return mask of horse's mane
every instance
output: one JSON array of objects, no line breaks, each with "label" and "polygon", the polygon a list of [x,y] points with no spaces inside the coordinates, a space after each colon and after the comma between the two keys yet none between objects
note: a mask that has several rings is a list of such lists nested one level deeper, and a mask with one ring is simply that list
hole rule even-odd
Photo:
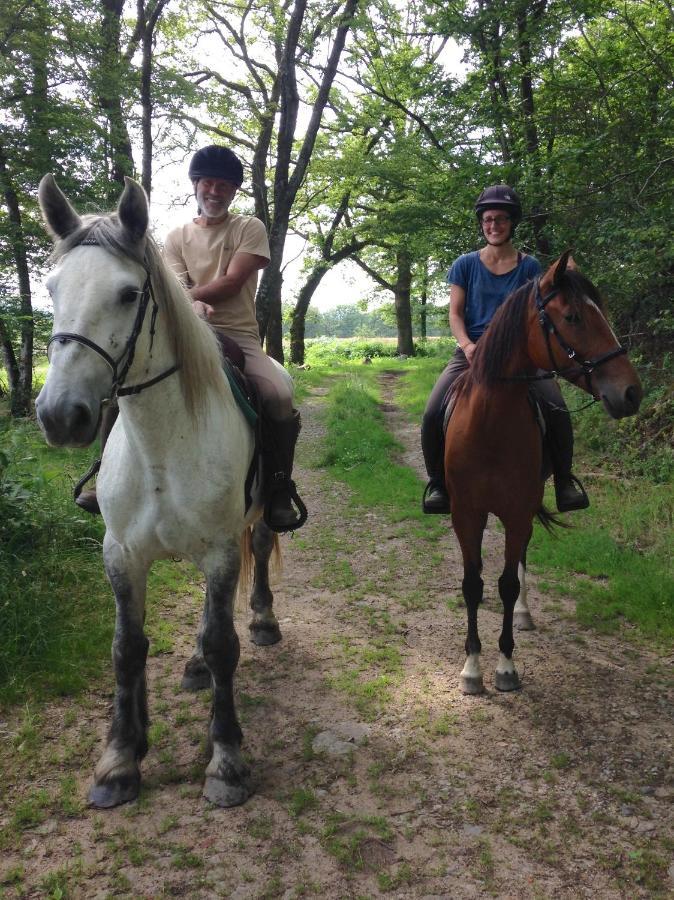
[{"label": "horse's mane", "polygon": [[[526,341],[525,317],[536,282],[529,281],[509,295],[494,315],[488,327],[478,342],[469,368],[458,377],[451,388],[452,394],[470,390],[472,383],[487,386],[495,384],[503,375],[505,367],[512,356],[521,350]],[[603,303],[595,286],[577,270],[567,268],[556,285],[575,314],[582,317],[584,302],[588,298],[603,311]]]},{"label": "horse's mane", "polygon": [[157,304],[166,326],[170,345],[176,364],[180,366],[179,374],[181,386],[187,410],[194,416],[204,411],[209,387],[226,396],[226,383],[222,371],[222,359],[218,341],[212,329],[194,314],[186,291],[173,272],[166,264],[156,243],[150,235],[139,241],[133,241],[127,231],[121,226],[115,214],[107,216],[83,216],[81,227],[56,243],[52,257],[56,261],[88,239],[114,255],[129,258],[145,268],[149,275]]}]

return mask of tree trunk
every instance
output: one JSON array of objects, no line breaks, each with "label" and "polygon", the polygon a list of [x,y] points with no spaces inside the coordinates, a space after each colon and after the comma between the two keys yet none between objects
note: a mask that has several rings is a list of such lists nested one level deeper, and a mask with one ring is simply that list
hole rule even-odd
[{"label": "tree trunk", "polygon": [[398,273],[398,278],[394,287],[395,309],[398,337],[397,342],[397,353],[403,355],[414,356],[415,352],[414,348],[411,309],[411,287],[412,279],[410,254],[405,248],[399,248],[396,254]]},{"label": "tree trunk", "polygon": [[301,289],[293,312],[290,333],[290,361],[297,365],[303,365],[305,358],[305,324],[306,316],[311,300],[323,277],[329,270],[331,266],[327,261],[318,263]]},{"label": "tree trunk", "polygon": [[10,224],[9,232],[11,248],[16,270],[19,291],[20,343],[19,360],[15,358],[11,342],[3,340],[3,353],[10,356],[10,364],[7,368],[11,391],[10,410],[12,417],[27,417],[31,411],[33,345],[34,325],[29,270],[21,212],[18,197],[9,179],[4,151],[0,147],[0,186],[2,190]]},{"label": "tree trunk", "polygon": [[132,148],[123,111],[122,99],[123,93],[121,84],[123,60],[120,53],[121,33],[121,20],[125,0],[101,0],[102,13],[101,34],[101,59],[98,74],[99,83],[98,98],[100,107],[104,112],[108,121],[109,131],[111,176],[111,187],[108,192],[107,203],[112,206],[117,201],[120,191],[115,185],[124,185],[124,175],[133,176],[134,170]]},{"label": "tree trunk", "polygon": [[295,71],[295,55],[307,0],[295,0],[279,71],[280,91],[280,114],[278,131],[277,156],[274,185],[274,212],[269,236],[271,259],[262,276],[256,300],[256,309],[261,338],[269,355],[283,363],[281,315],[282,258],[293,204],[305,177],[340,58],[357,8],[359,0],[346,0],[323,73],[304,138],[291,175],[290,168],[299,102]]},{"label": "tree trunk", "polygon": [[427,310],[428,288],[428,265],[425,263],[423,270],[421,295],[420,296],[420,338],[424,343],[427,339]]}]

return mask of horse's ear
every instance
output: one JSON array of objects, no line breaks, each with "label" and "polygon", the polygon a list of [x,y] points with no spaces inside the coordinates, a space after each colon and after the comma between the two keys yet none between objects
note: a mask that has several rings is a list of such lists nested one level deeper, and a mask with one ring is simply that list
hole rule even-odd
[{"label": "horse's ear", "polygon": [[135,181],[129,177],[125,177],[125,187],[118,204],[117,213],[120,222],[133,240],[138,241],[144,237],[147,231],[149,223],[149,211],[147,197],[142,187]]},{"label": "horse's ear", "polygon": [[46,174],[42,179],[38,188],[38,198],[43,217],[48,230],[53,238],[63,239],[81,226],[81,219],[69,202],[56,183],[52,174]]},{"label": "horse's ear", "polygon": [[567,269],[575,270],[576,266],[571,255],[571,249],[567,249],[554,265],[554,272],[553,283],[558,284]]}]

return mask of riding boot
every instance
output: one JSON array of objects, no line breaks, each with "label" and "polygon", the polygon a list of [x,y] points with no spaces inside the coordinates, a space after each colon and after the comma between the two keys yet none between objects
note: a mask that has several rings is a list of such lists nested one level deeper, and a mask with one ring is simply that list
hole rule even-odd
[{"label": "riding boot", "polygon": [[294,482],[291,477],[294,459],[295,446],[301,427],[300,413],[294,410],[291,417],[277,422],[266,417],[263,421],[263,444],[262,448],[263,466],[263,486],[265,497],[264,521],[271,530],[280,533],[296,530],[303,525],[307,517],[306,507],[299,496]]},{"label": "riding boot", "polygon": [[427,413],[422,420],[421,439],[422,449],[429,480],[424,491],[422,501],[422,511],[426,514],[445,514],[450,512],[450,503],[446,488],[443,474],[444,456],[444,437],[442,427],[439,426],[437,413]]},{"label": "riding boot", "polygon": [[446,514],[450,512],[450,503],[443,477],[431,477],[428,482],[424,491],[422,502],[422,511],[427,514]]},{"label": "riding boot", "polygon": [[547,429],[547,442],[552,464],[557,509],[561,512],[587,508],[589,504],[589,499],[582,484],[571,472],[573,456],[573,434],[570,415],[566,409],[556,405],[552,407],[548,405],[544,411]]},{"label": "riding boot", "polygon": [[[100,431],[100,448],[102,457],[105,446],[110,433],[117,419],[119,412],[119,408],[116,402],[105,407],[102,413]],[[79,507],[92,514],[100,514],[100,510],[96,494],[96,490],[95,486],[88,490],[84,491],[81,490],[81,485],[86,482],[80,481],[75,489],[75,502]]]}]

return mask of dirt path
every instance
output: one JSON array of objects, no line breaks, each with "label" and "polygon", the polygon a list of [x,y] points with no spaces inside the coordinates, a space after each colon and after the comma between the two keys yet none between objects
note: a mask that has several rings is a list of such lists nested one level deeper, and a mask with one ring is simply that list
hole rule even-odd
[{"label": "dirt path", "polygon": [[[112,681],[74,701],[62,701],[28,717],[18,709],[3,734],[0,887],[6,897],[287,897],[355,898],[383,896],[406,898],[622,898],[665,896],[674,892],[671,765],[672,727],[671,661],[616,640],[580,630],[571,616],[571,602],[543,598],[533,582],[529,600],[539,629],[517,636],[517,657],[525,688],[517,694],[501,695],[490,689],[500,617],[495,597],[500,535],[490,531],[485,569],[486,603],[480,617],[488,691],[483,697],[463,697],[457,688],[465,635],[458,556],[451,532],[438,522],[392,521],[383,512],[358,510],[344,485],[332,484],[312,464],[322,437],[319,392],[305,406],[302,456],[297,477],[312,517],[300,534],[283,540],[284,570],[274,593],[284,641],[268,649],[248,643],[245,611],[237,619],[243,647],[237,683],[239,709],[257,792],[245,806],[227,811],[211,807],[200,797],[209,699],[180,692],[181,669],[190,652],[200,607],[199,595],[175,598],[164,606],[175,650],[152,658],[149,665],[152,747],[143,765],[144,787],[139,802],[102,814],[81,805],[108,721]],[[387,383],[386,417],[405,446],[405,462],[420,470],[416,433],[394,408]]]}]

